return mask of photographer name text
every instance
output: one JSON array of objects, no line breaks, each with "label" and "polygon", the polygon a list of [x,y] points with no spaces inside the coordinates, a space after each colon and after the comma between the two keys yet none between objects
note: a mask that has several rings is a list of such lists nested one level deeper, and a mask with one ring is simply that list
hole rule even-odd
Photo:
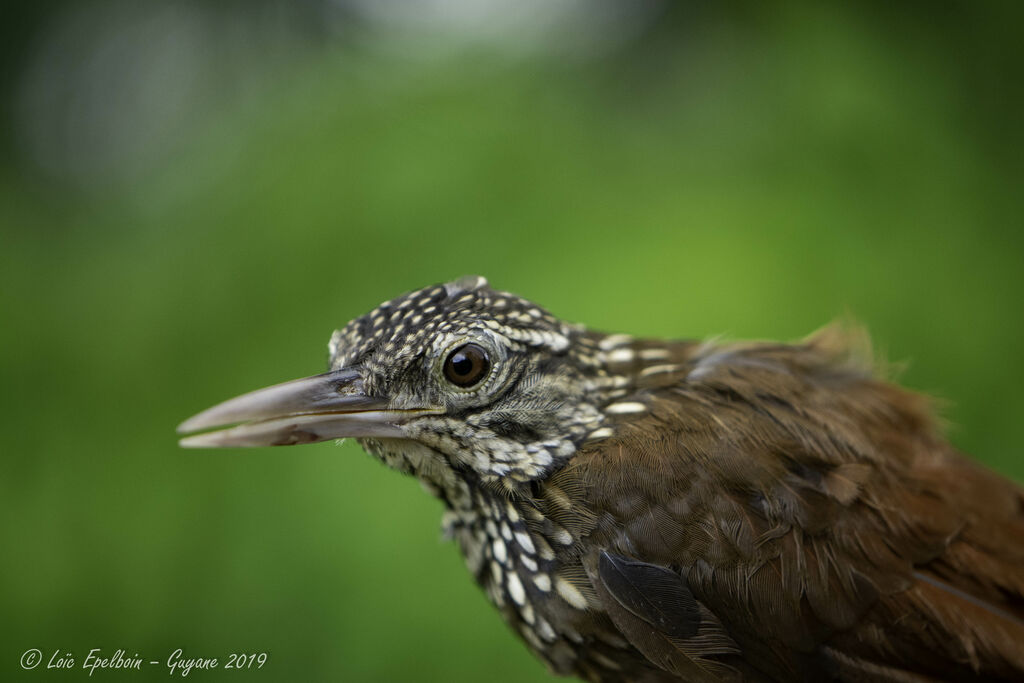
[{"label": "photographer name text", "polygon": [[[197,657],[185,653],[182,648],[175,649],[166,659],[152,660],[140,657],[138,652],[130,655],[123,649],[117,649],[111,652],[98,648],[92,648],[81,661],[76,654],[70,651],[59,649],[54,649],[45,663],[45,669],[66,670],[79,668],[88,671],[90,677],[98,670],[139,670],[154,666],[165,666],[171,676],[187,677],[190,673],[200,670],[225,669],[261,669],[269,659],[267,652],[247,653],[230,653],[225,657]],[[44,662],[45,654],[39,649],[33,648],[24,652],[21,658],[22,669],[36,669]]]}]

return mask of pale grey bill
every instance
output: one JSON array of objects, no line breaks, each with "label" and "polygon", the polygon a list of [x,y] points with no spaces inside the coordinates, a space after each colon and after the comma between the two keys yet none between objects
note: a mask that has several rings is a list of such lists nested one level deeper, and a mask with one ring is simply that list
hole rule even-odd
[{"label": "pale grey bill", "polygon": [[223,427],[214,431],[187,436],[178,442],[184,447],[244,447],[290,445],[353,437],[403,438],[401,424],[414,416],[440,412],[429,408],[401,410],[389,409],[385,400],[368,397],[362,391],[361,377],[357,370],[342,369],[257,390],[226,401],[198,414],[182,423],[177,431],[183,434]]}]

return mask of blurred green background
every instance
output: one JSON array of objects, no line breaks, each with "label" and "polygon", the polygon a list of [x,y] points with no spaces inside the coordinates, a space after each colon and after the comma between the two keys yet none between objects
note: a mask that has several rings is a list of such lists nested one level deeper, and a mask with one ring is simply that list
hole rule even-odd
[{"label": "blurred green background", "polygon": [[[22,671],[18,659],[27,648],[72,651],[80,662],[93,646],[163,661],[178,646],[194,657],[266,651],[271,659],[259,672],[229,672],[238,680],[537,680],[548,675],[504,626],[469,578],[454,546],[438,540],[439,503],[350,444],[227,452],[179,450],[173,428],[187,416],[239,392],[323,370],[330,331],[403,291],[474,272],[593,328],[661,336],[793,339],[847,313],[866,323],[886,358],[907,362],[903,383],[943,398],[954,443],[1006,474],[1023,479],[1024,375],[1021,77],[1019,3],[798,3],[524,2],[262,2],[247,3],[61,2],[25,8],[2,29],[4,128],[0,166],[0,452],[0,678],[73,679],[82,672]],[[163,666],[145,672],[97,672],[96,681],[167,678]]]}]

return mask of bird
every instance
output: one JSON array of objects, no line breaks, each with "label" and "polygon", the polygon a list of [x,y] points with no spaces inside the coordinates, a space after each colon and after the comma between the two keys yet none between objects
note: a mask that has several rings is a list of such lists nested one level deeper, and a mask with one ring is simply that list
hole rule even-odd
[{"label": "bird", "polygon": [[796,343],[663,340],[594,331],[562,320],[525,298],[492,288],[484,277],[470,276],[400,295],[335,331],[330,340],[328,372],[244,394],[196,415],[180,425],[183,447],[278,446],[351,438],[387,466],[415,477],[444,503],[443,529],[460,549],[469,571],[512,630],[553,673],[595,681],[1024,681],[1024,489],[959,453],[946,439],[931,400],[891,383],[872,359],[866,335],[850,325],[832,325]]}]

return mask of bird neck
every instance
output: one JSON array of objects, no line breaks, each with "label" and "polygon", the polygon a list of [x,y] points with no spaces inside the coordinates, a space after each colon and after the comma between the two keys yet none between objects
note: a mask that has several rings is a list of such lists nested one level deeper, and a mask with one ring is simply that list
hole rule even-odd
[{"label": "bird neck", "polygon": [[578,339],[574,352],[577,365],[584,369],[592,393],[598,397],[597,402],[602,409],[615,402],[629,399],[631,395],[637,392],[670,385],[678,381],[690,371],[696,358],[711,346],[691,340],[671,341],[637,338],[623,334],[605,334],[588,331]]}]

